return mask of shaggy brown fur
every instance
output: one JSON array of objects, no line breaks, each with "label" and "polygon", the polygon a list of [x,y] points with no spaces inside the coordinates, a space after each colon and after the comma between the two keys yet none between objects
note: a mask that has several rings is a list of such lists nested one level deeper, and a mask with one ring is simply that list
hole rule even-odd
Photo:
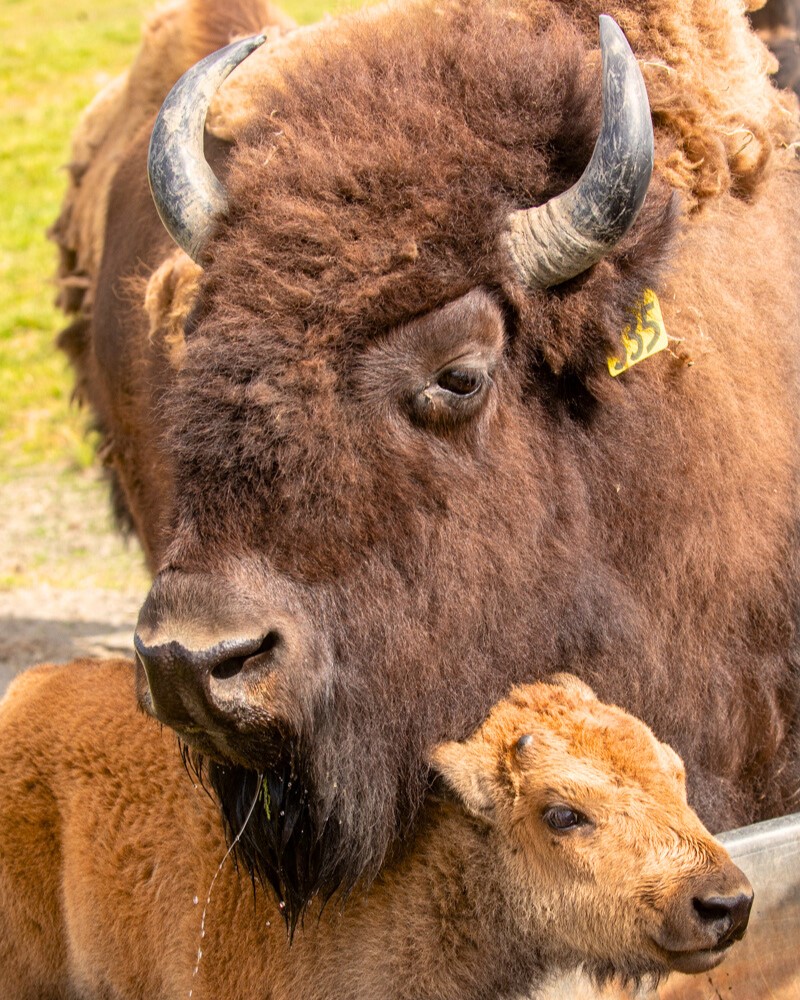
[{"label": "shaggy brown fur", "polygon": [[[8,1000],[80,998],[234,1000],[496,1000],[537,994],[544,975],[584,963],[591,975],[632,977],[715,966],[725,951],[713,948],[720,934],[698,917],[694,900],[750,892],[746,880],[686,805],[682,762],[637,720],[597,699],[571,678],[516,689],[466,743],[444,743],[432,754],[441,794],[429,797],[415,838],[368,892],[358,888],[345,907],[309,913],[289,952],[279,904],[238,877],[226,855],[213,802],[182,770],[172,737],[134,709],[131,663],[82,661],[64,666],[35,668],[14,682],[0,708],[0,977]],[[586,820],[573,829],[555,832],[545,819],[552,807],[577,809]]]},{"label": "shaggy brown fur", "polygon": [[76,311],[81,303],[70,297],[70,289],[79,289],[78,279],[83,276],[91,300],[92,280],[96,278],[104,245],[108,190],[122,152],[139,129],[150,122],[176,79],[199,59],[234,38],[264,29],[273,37],[292,28],[295,24],[268,0],[228,0],[219,9],[200,0],[175,0],[159,8],[145,23],[139,54],[129,70],[109,83],[84,112],[73,139],[70,188],[61,215],[53,232],[66,257],[62,261],[63,290],[60,304],[68,311]]},{"label": "shaggy brown fur", "polygon": [[[616,3],[464,2],[395,6],[313,31],[309,43],[273,50],[269,72],[248,78],[246,109],[232,129],[236,146],[209,141],[209,157],[226,173],[231,207],[199,270],[170,248],[154,215],[145,180],[146,129],[132,139],[113,181],[93,315],[72,345],[88,394],[108,434],[107,451],[158,579],[144,616],[153,641],[196,649],[282,622],[288,648],[268,678],[251,682],[248,716],[227,726],[189,718],[184,736],[217,760],[214,780],[229,816],[242,818],[258,770],[284,789],[286,826],[274,812],[251,836],[246,855],[285,894],[295,915],[310,896],[376,873],[395,839],[412,825],[425,793],[424,751],[435,741],[464,737],[510,685],[569,666],[676,746],[690,765],[690,798],[714,830],[787,811],[798,802],[798,366],[796,329],[800,326],[800,178],[789,142],[799,127],[763,70],[767,57],[736,1]],[[600,118],[595,16],[601,9],[618,16],[647,72],[656,125],[658,172],[640,219],[615,251],[586,274],[547,292],[526,293],[510,269],[500,237],[506,213],[559,193],[579,175],[590,155]],[[612,381],[605,364],[645,287],[658,290],[672,347]],[[425,404],[441,370],[464,357],[483,373],[480,392],[463,408]],[[132,292],[131,275],[150,281],[148,295]]]}]

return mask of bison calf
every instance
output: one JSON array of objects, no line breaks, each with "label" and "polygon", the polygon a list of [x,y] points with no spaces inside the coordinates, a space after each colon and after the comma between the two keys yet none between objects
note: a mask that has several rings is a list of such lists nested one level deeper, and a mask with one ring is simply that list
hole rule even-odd
[{"label": "bison calf", "polygon": [[[469,740],[442,744],[432,752],[434,783],[413,839],[368,889],[308,914],[290,948],[279,903],[267,892],[251,893],[226,857],[216,805],[181,769],[172,734],[136,712],[130,664],[81,662],[62,667],[42,666],[17,679],[0,705],[0,976],[8,1000],[55,998],[178,998],[302,1000],[515,997],[536,989],[546,973],[582,964],[597,977],[705,971],[715,965],[746,928],[752,895],[748,882],[687,806],[681,760],[637,719],[597,700],[587,686],[568,676],[513,690]],[[270,809],[262,795],[253,808]]]}]

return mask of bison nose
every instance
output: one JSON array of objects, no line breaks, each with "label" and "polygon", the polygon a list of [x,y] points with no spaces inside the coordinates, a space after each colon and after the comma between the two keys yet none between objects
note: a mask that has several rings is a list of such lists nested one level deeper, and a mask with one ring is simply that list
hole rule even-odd
[{"label": "bison nose", "polygon": [[741,939],[747,927],[753,900],[752,888],[729,895],[710,895],[693,897],[692,904],[700,923],[717,938],[717,947],[723,947]]},{"label": "bison nose", "polygon": [[307,730],[320,698],[325,698],[330,675],[330,660],[289,582],[270,576],[260,564],[241,563],[224,573],[163,570],[158,574],[141,610],[134,640],[137,660],[137,693],[141,708],[178,732],[179,736],[200,753],[246,766],[267,763],[287,740]]},{"label": "bison nose", "polygon": [[192,650],[175,640],[148,645],[137,631],[134,637],[136,656],[145,673],[149,692],[149,703],[144,706],[162,722],[180,731],[190,731],[195,728],[214,729],[242,712],[254,687],[262,683],[273,669],[277,650],[285,643],[281,633],[274,628],[250,637],[228,638],[206,649]]}]

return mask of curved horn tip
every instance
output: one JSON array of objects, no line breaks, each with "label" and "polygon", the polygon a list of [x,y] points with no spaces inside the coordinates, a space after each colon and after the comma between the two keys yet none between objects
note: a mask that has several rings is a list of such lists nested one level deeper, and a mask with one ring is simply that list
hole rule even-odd
[{"label": "curved horn tip", "polygon": [[254,51],[265,43],[267,39],[266,34],[261,34],[250,36],[233,43],[235,45],[237,44],[242,46],[243,52],[242,59],[246,58]]},{"label": "curved horn tip", "polygon": [[236,41],[207,56],[184,73],[169,92],[158,114],[152,131],[148,157],[148,177],[153,198],[163,224],[175,243],[197,263],[214,229],[216,219],[227,209],[226,191],[212,171],[204,156],[204,135],[206,115],[213,95],[232,71],[267,40],[263,33]]},{"label": "curved horn tip", "polygon": [[599,17],[599,30],[601,47],[605,49],[616,41],[621,42],[627,51],[632,52],[626,37],[616,20],[609,15],[601,14]]},{"label": "curved horn tip", "polygon": [[600,15],[600,43],[602,58],[603,115],[600,133],[590,161],[582,176],[572,187],[539,206],[510,213],[504,238],[521,280],[532,289],[553,287],[585,271],[609,252],[635,221],[644,201],[652,174],[654,155],[654,136],[647,92],[638,63],[623,32],[612,17]]}]

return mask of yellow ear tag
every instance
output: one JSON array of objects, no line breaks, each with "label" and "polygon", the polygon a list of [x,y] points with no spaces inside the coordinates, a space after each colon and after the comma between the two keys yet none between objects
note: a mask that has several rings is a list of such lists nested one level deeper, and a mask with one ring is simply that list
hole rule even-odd
[{"label": "yellow ear tag", "polygon": [[615,357],[608,358],[608,369],[613,378],[643,360],[666,348],[668,343],[659,302],[655,292],[650,289],[646,289],[640,302],[634,313],[635,324],[630,322],[623,328],[621,336],[625,354],[622,359]]}]

